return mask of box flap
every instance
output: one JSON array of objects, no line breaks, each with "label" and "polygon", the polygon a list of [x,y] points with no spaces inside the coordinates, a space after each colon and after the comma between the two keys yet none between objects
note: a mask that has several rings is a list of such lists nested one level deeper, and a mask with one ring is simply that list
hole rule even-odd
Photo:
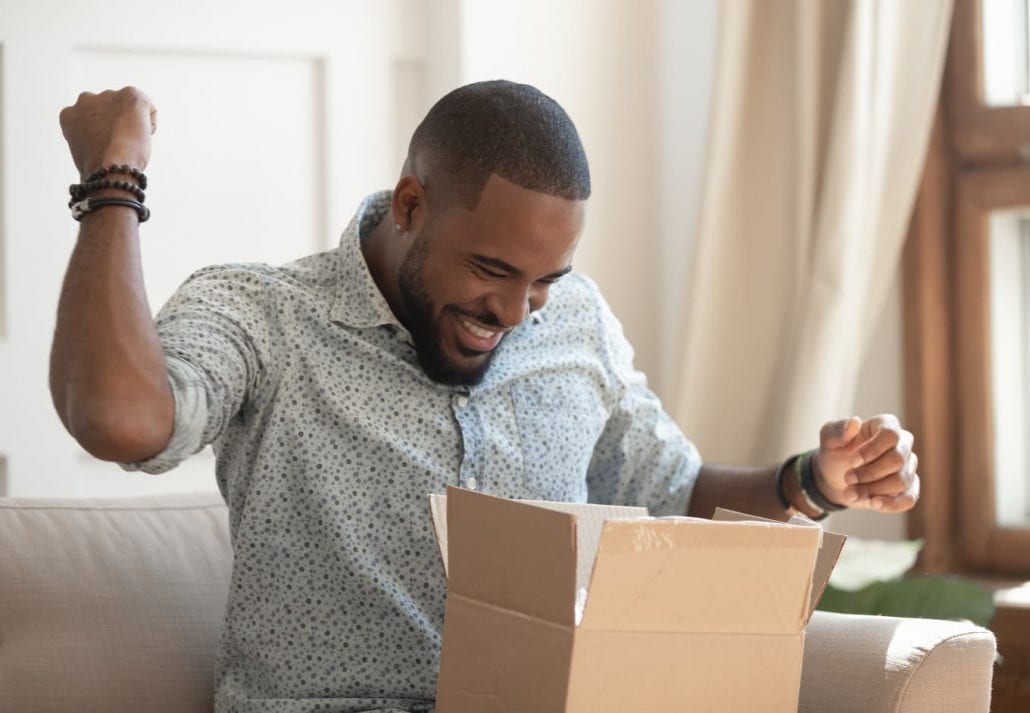
[{"label": "box flap", "polygon": [[564,625],[573,625],[575,589],[576,551],[576,523],[573,515],[458,488],[447,488],[448,596],[455,594],[488,604]]},{"label": "box flap", "polygon": [[[827,585],[847,538],[845,535],[824,530],[819,524],[807,519],[792,517],[791,524],[804,524],[821,530],[821,542],[812,577],[812,589],[806,621],[815,610]],[[721,521],[755,521],[776,523],[774,521],[717,507],[712,520]]]},{"label": "box flap", "polygon": [[750,522],[732,523],[686,518],[605,522],[582,622],[582,629],[648,632],[706,632],[792,634],[802,631],[807,620],[813,568],[818,549],[819,533],[810,528]]},{"label": "box flap", "polygon": [[[518,502],[561,512],[570,513],[576,516],[576,536],[577,564],[576,583],[577,591],[588,586],[590,577],[604,522],[609,519],[621,519],[647,517],[648,511],[643,507],[527,500]],[[446,495],[430,494],[430,509],[444,567],[447,573],[447,558]]]}]

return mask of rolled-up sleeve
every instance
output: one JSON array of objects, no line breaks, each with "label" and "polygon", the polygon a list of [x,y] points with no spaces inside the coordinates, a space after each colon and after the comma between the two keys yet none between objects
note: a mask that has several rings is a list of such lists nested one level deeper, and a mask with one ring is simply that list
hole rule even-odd
[{"label": "rolled-up sleeve", "polygon": [[263,275],[256,266],[222,266],[199,271],[190,277],[162,309],[155,320],[165,357],[168,377],[175,403],[173,435],[162,452],[145,461],[121,465],[124,469],[155,474],[166,472],[217,439],[255,391],[264,376],[270,348],[268,316],[275,308],[268,306]]},{"label": "rolled-up sleeve", "polygon": [[204,446],[203,436],[208,422],[207,393],[201,376],[193,366],[178,358],[166,355],[168,376],[175,404],[173,435],[165,450],[145,461],[120,465],[126,470],[157,474],[167,472],[192,455],[200,451]]}]

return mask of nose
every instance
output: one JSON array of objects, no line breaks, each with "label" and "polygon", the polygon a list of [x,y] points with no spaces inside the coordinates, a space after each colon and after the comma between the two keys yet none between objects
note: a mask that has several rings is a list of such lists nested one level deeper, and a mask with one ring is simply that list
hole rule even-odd
[{"label": "nose", "polygon": [[529,313],[543,306],[543,302],[531,286],[517,284],[513,281],[512,283],[504,286],[488,298],[487,307],[504,328],[513,328],[525,320]]}]

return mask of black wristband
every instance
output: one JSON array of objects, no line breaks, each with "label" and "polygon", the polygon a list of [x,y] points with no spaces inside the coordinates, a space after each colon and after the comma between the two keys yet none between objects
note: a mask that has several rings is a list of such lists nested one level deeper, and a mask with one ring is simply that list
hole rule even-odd
[{"label": "black wristband", "polygon": [[816,485],[812,468],[812,459],[815,455],[812,451],[802,456],[800,467],[800,481],[801,487],[805,495],[816,505],[825,512],[833,512],[845,510],[847,506],[835,503],[826,498]]},{"label": "black wristband", "polygon": [[790,471],[793,463],[800,456],[794,455],[785,460],[780,466],[777,472],[775,484],[775,490],[777,498],[784,511],[789,512],[793,507],[785,492],[784,481],[786,473]]},{"label": "black wristband", "polygon": [[131,199],[123,198],[87,198],[71,205],[72,217],[77,221],[81,221],[83,217],[95,211],[96,209],[109,206],[116,206],[133,208],[136,212],[140,223],[145,222],[150,218],[150,211],[146,206],[139,202]]}]

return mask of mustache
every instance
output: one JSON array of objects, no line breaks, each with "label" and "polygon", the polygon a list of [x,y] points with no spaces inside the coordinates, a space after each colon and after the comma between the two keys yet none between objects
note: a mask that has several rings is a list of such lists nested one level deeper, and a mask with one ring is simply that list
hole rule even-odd
[{"label": "mustache", "polygon": [[452,308],[454,312],[460,315],[476,321],[483,325],[500,329],[507,329],[496,316],[491,313],[476,313],[463,310],[456,308]]}]

